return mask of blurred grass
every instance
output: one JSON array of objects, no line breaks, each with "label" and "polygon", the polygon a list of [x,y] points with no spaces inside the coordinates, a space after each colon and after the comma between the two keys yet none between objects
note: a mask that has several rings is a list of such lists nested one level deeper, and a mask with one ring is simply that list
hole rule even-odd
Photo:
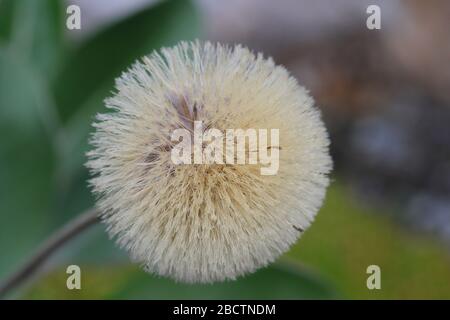
[{"label": "blurred grass", "polygon": [[[357,202],[347,189],[335,182],[329,190],[325,204],[313,225],[298,243],[286,256],[296,261],[300,261],[312,268],[329,280],[345,298],[366,299],[450,299],[450,249],[443,246],[434,240],[405,230],[392,223],[387,215],[368,208]],[[366,286],[366,267],[372,264],[380,265],[381,270],[382,290],[368,290]]]},{"label": "blurred grass", "polygon": [[[156,278],[132,266],[88,264],[82,265],[82,275],[83,287],[81,291],[74,292],[66,289],[65,284],[67,276],[61,268],[49,274],[27,291],[23,297],[35,299],[61,298],[74,299],[130,298],[147,299],[182,298],[186,299],[205,298],[254,298],[271,299],[320,298],[324,299],[337,298],[360,299],[436,299],[450,298],[450,252],[431,239],[418,236],[396,227],[389,219],[370,210],[355,202],[344,186],[335,182],[329,190],[325,204],[312,226],[291,250],[272,266],[247,277],[229,283],[203,286],[180,285],[166,279]],[[382,289],[369,291],[366,287],[366,267],[374,263],[381,267]]]}]

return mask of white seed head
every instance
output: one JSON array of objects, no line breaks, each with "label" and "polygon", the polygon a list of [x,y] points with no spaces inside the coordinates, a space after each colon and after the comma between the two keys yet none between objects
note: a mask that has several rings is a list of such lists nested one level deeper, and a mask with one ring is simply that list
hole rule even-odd
[{"label": "white seed head", "polygon": [[[325,127],[311,97],[283,67],[275,65],[273,61],[240,46],[231,47],[198,42],[184,43],[144,57],[116,80],[116,93],[105,101],[111,112],[98,115],[87,165],[93,175],[91,184],[110,235],[116,238],[119,245],[127,249],[133,260],[143,265],[147,271],[185,282],[212,282],[235,278],[271,263],[291,246],[310,225],[322,203],[329,180],[327,176],[332,166],[328,150],[329,140]],[[240,128],[279,129],[279,171],[274,175],[260,175],[261,164],[174,164],[171,160],[171,133],[178,128],[189,128],[194,120],[203,121],[204,127],[213,127],[222,130]]]}]

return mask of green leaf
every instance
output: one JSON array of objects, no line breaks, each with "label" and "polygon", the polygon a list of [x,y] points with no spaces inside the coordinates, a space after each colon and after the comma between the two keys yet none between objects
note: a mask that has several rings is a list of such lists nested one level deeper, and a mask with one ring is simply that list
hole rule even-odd
[{"label": "green leaf", "polygon": [[297,270],[291,266],[279,265],[275,265],[268,268],[263,269],[253,274],[241,278],[236,281],[231,281],[209,285],[198,285],[178,284],[169,279],[157,278],[141,271],[136,273],[124,286],[107,298],[116,299],[329,299],[335,297],[334,292],[316,277],[307,272]]},{"label": "green leaf", "polygon": [[30,63],[34,69],[38,72],[45,78],[50,78],[55,72],[57,64],[60,60],[63,49],[63,32],[65,28],[63,21],[63,11],[59,0],[2,0],[0,3],[0,40],[3,44],[10,47],[22,58]]},{"label": "green leaf", "polygon": [[43,120],[46,116],[45,94],[39,78],[24,61],[18,59],[14,52],[0,48],[0,217],[0,250],[2,257],[0,261],[0,277],[14,269],[20,260],[34,248],[38,242],[46,236],[53,224],[53,219],[51,213],[52,206],[53,172],[54,158],[48,123]]},{"label": "green leaf", "polygon": [[0,221],[0,251],[2,255],[0,262],[0,278],[12,272],[61,221],[54,213],[54,188],[56,157],[54,146],[54,137],[58,127],[57,117],[51,96],[48,91],[47,80],[55,69],[62,46],[61,9],[57,0],[1,0],[0,5]]},{"label": "green leaf", "polygon": [[13,16],[15,4],[18,1],[10,0],[0,0],[0,41],[6,43],[9,39],[11,35]]},{"label": "green leaf", "polygon": [[81,111],[87,117],[83,120],[89,121],[90,117],[102,108],[102,101],[113,88],[114,79],[137,59],[162,46],[172,45],[182,39],[191,39],[198,35],[198,24],[197,13],[190,1],[182,0],[171,0],[162,2],[154,6],[139,12],[97,34],[87,41],[67,59],[67,63],[60,73],[55,82],[56,99],[63,121],[66,121],[74,115],[79,108],[87,108],[87,111]]}]

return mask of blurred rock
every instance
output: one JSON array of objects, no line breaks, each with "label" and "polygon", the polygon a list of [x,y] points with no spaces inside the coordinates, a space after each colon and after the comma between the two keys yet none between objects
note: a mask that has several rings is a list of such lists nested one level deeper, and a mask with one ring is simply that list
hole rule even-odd
[{"label": "blurred rock", "polygon": [[414,225],[417,226],[426,231],[442,238],[450,242],[450,199],[447,197],[434,194],[425,193],[423,194],[418,194],[412,197],[408,205],[408,208],[406,214],[410,221],[414,222]]}]

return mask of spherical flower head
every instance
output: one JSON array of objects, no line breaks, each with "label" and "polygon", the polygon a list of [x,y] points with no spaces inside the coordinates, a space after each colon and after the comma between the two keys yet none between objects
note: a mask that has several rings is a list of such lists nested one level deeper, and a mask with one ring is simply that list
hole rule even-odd
[{"label": "spherical flower head", "polygon": [[[183,282],[212,282],[235,278],[254,271],[272,262],[289,248],[311,224],[324,199],[331,163],[328,147],[329,139],[320,114],[311,97],[283,67],[275,65],[273,61],[240,46],[231,47],[197,41],[178,45],[144,57],[116,80],[116,93],[105,101],[111,112],[98,115],[91,141],[93,148],[88,154],[89,160],[87,165],[93,175],[91,184],[110,235],[129,252],[133,260],[143,265],[147,271]],[[189,143],[194,145],[194,124],[201,122],[201,133],[212,127],[224,133],[229,129],[242,129],[267,130],[268,144],[245,141],[247,159],[254,153],[260,161],[264,152],[278,155],[278,162],[270,174],[262,174],[262,169],[269,166],[268,162],[247,163],[177,163],[173,161],[173,150],[179,141],[172,138],[176,129],[184,129],[193,136]],[[279,132],[277,146],[269,143],[276,138],[270,134],[274,129]],[[200,152],[208,148],[208,142],[202,141]],[[192,150],[192,160],[195,155],[195,146]]]}]

